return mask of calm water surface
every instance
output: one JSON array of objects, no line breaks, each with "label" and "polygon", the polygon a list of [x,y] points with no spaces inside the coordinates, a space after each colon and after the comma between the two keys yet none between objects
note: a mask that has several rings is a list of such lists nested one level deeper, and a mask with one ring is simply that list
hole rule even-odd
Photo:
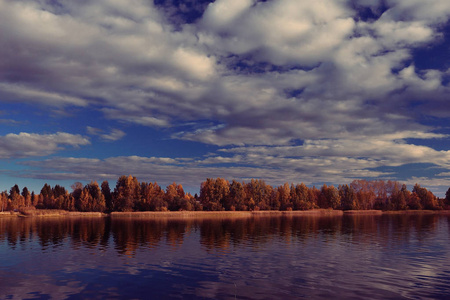
[{"label": "calm water surface", "polygon": [[443,215],[384,215],[380,216],[307,217],[283,217],[216,220],[148,220],[71,218],[59,219],[22,218],[0,219],[0,299],[245,299],[294,299],[298,298],[329,299],[450,299],[450,217]]}]

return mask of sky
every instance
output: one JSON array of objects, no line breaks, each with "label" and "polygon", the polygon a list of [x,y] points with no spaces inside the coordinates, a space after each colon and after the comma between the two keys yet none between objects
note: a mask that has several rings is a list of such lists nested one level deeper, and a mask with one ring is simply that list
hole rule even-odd
[{"label": "sky", "polygon": [[397,180],[407,184],[410,190],[416,182],[442,197],[450,185],[450,1],[446,0],[209,0],[79,0],[0,0],[0,189],[5,190],[16,184],[39,192],[44,183],[69,187],[72,183],[108,180],[113,188],[118,176],[131,174],[141,181],[156,182],[162,186],[177,182],[193,193],[198,191],[202,180],[219,177],[247,181],[252,178],[263,179],[269,184],[298,183],[313,185],[349,183],[356,179],[379,180]]}]

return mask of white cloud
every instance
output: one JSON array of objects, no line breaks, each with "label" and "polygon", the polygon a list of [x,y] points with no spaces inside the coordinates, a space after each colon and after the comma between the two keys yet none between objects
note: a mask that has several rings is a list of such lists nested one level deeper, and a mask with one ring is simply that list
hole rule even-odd
[{"label": "white cloud", "polygon": [[[31,170],[24,170],[19,176],[29,178],[35,178],[77,180],[116,180],[119,176],[130,174],[144,181],[156,181],[164,186],[175,181],[196,190],[204,179],[219,177],[247,181],[253,178],[260,178],[272,185],[279,185],[285,182],[298,183],[302,182],[308,185],[321,184],[325,182],[335,184],[349,183],[355,179],[367,178],[380,179],[393,179],[394,173],[388,172],[376,171],[375,168],[385,165],[383,161],[371,158],[355,158],[330,155],[326,156],[322,155],[300,157],[300,156],[293,157],[278,147],[267,149],[263,147],[256,151],[244,153],[245,147],[239,155],[229,156],[210,155],[198,159],[182,158],[125,156],[102,159],[76,158],[52,158],[41,161],[29,161],[21,163],[34,168]],[[444,178],[434,181],[430,178],[422,178],[412,175],[405,182],[411,186],[418,183],[439,192],[447,188],[448,178]],[[265,149],[267,153],[260,153]],[[450,170],[450,166],[439,166],[446,167]]]},{"label": "white cloud", "polygon": [[62,132],[58,132],[54,134],[38,134],[22,132],[18,134],[8,134],[4,136],[0,136],[0,159],[17,158],[40,156],[44,156],[52,154],[65,148],[65,146],[77,147],[90,144],[89,139],[77,134],[76,135]]},{"label": "white cloud", "polygon": [[[450,151],[438,151],[426,146],[422,146],[411,144],[407,144],[402,140],[386,136],[377,139],[371,138],[356,137],[352,139],[307,140],[300,146],[286,146],[268,147],[264,146],[256,147],[242,147],[219,150],[226,153],[244,154],[254,158],[254,163],[267,157],[271,160],[275,158],[286,158],[306,161],[328,160],[331,164],[335,161],[344,160],[350,161],[353,159],[359,163],[363,163],[359,168],[372,168],[384,166],[399,166],[412,163],[431,163],[444,168],[450,168]],[[337,165],[330,165],[329,168],[340,168]]]},{"label": "white cloud", "polygon": [[[354,23],[351,17],[351,12],[337,1],[320,0],[312,2],[302,1],[282,0],[277,1],[258,3],[250,7],[251,1],[220,1],[210,5],[205,13],[204,23],[200,35],[200,40],[212,48],[227,55],[233,54],[242,55],[251,54],[256,60],[269,62],[276,65],[289,64],[315,65],[328,56],[345,38],[352,34]],[[234,5],[229,6],[229,2]]]},{"label": "white cloud", "polygon": [[116,141],[121,139],[127,134],[121,130],[117,129],[113,129],[108,133],[103,133],[103,130],[89,126],[87,126],[87,130],[88,134],[98,136],[102,139],[108,141]]},{"label": "white cloud", "polygon": [[216,28],[220,30],[221,28],[225,28],[231,25],[232,26],[235,20],[247,10],[249,9],[254,2],[253,0],[217,0],[216,2],[210,3],[203,17],[206,26]]},{"label": "white cloud", "polygon": [[118,129],[112,129],[112,131],[108,134],[104,134],[100,136],[103,139],[110,141],[116,141],[123,138],[126,135],[125,132],[122,131]]},{"label": "white cloud", "polygon": [[[187,121],[212,120],[223,127],[196,129],[172,136],[180,138],[221,145],[268,144],[287,144],[297,139],[332,138],[344,131],[350,134],[360,130],[377,134],[372,128],[393,132],[418,125],[414,119],[401,117],[408,113],[402,109],[413,95],[436,99],[436,94],[444,95],[449,91],[441,85],[442,73],[432,69],[420,75],[413,65],[404,65],[411,57],[411,48],[438,38],[439,32],[428,13],[445,18],[447,5],[441,1],[433,1],[426,15],[418,11],[422,4],[406,5],[402,2],[389,1],[390,9],[374,22],[364,22],[354,17],[358,13],[344,1],[322,0],[313,2],[285,0],[267,2],[220,0],[210,4],[197,24],[184,25],[177,32],[158,8],[148,1],[135,0],[132,5],[119,1],[101,1],[77,4],[66,2],[59,7],[33,1],[14,2],[2,0],[0,4],[1,51],[1,71],[0,101],[22,101],[61,106],[70,105],[99,107],[106,117],[151,127],[172,127]],[[402,11],[412,12],[408,20],[401,20]],[[291,70],[293,66],[315,68],[302,70]],[[396,116],[396,120],[385,117],[387,112]],[[18,45],[16,51],[11,50],[10,44]],[[367,109],[366,101],[376,104]]]},{"label": "white cloud", "polygon": [[88,103],[89,102],[81,98],[52,92],[48,92],[21,85],[5,83],[0,83],[0,98],[12,102],[17,102],[42,103],[47,105],[56,106],[74,105],[77,106],[87,106]]},{"label": "white cloud", "polygon": [[[449,87],[442,84],[445,73],[438,70],[421,70],[414,65],[413,49],[433,44],[443,39],[442,25],[449,21],[450,5],[447,0],[418,0],[358,1],[358,5],[368,7],[380,17],[364,21],[348,1],[334,0],[300,1],[296,0],[262,1],[218,0],[210,4],[196,22],[191,24],[171,24],[172,16],[163,15],[171,9],[156,7],[151,0],[116,1],[64,2],[58,7],[44,1],[0,1],[0,101],[35,103],[63,108],[69,106],[100,110],[105,118],[158,128],[169,128],[172,137],[223,146],[239,145],[238,155],[230,157],[215,156],[198,161],[198,167],[176,164],[170,167],[159,165],[154,174],[164,178],[186,171],[199,172],[201,178],[215,174],[215,169],[206,167],[212,161],[243,164],[248,168],[226,168],[226,174],[251,177],[264,176],[289,179],[300,176],[298,170],[318,170],[308,177],[310,182],[327,177],[338,181],[350,174],[369,177],[384,174],[369,169],[381,166],[392,166],[416,162],[428,162],[448,167],[448,152],[406,143],[407,138],[447,138],[438,134],[440,129],[422,125],[420,117],[430,115],[448,118],[448,101]],[[88,132],[108,140],[116,140],[124,137],[124,132],[114,128],[109,134],[92,128]],[[53,153],[66,144],[53,143],[45,150],[24,150],[20,156],[28,156],[32,153]],[[147,174],[135,164],[136,158],[104,161],[115,166],[127,161],[141,174]],[[117,168],[105,169],[99,163],[93,163],[103,174],[116,173]],[[257,168],[259,160],[271,168]],[[388,7],[381,15],[381,1]],[[4,152],[3,157],[12,156],[11,152]],[[251,147],[256,145],[277,147]]]},{"label": "white cloud", "polygon": [[401,19],[407,17],[413,19],[417,19],[421,20],[426,21],[433,24],[439,23],[446,22],[450,14],[450,3],[445,0],[428,0],[430,1],[410,0],[406,1],[400,0],[389,0],[388,2],[392,7],[389,11],[385,13],[384,17],[392,19]]}]

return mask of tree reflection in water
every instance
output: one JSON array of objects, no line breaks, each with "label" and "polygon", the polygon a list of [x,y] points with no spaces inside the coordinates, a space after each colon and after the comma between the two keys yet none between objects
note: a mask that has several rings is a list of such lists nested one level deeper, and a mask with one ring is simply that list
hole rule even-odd
[{"label": "tree reflection in water", "polygon": [[226,250],[231,247],[246,244],[256,248],[275,239],[288,244],[292,241],[301,241],[316,237],[320,234],[324,240],[333,240],[336,236],[348,238],[351,242],[361,244],[372,242],[374,236],[378,236],[378,241],[383,241],[387,247],[389,243],[408,242],[412,234],[420,241],[436,228],[440,216],[433,214],[407,214],[403,215],[364,215],[338,216],[264,217],[216,219],[189,219],[185,220],[167,219],[154,219],[150,220],[134,219],[86,218],[0,218],[0,242],[5,242],[13,249],[19,245],[23,246],[36,236],[43,250],[50,247],[57,248],[69,241],[74,249],[81,247],[94,248],[98,247],[107,248],[111,237],[118,254],[131,255],[140,247],[152,250],[163,242],[175,249],[182,245],[185,237],[194,231],[199,232],[200,243],[207,252],[216,249]]},{"label": "tree reflection in water", "polygon": [[203,219],[178,219],[78,218],[0,218],[0,298],[20,299],[25,298],[149,298],[181,298],[237,299],[265,299],[272,298],[295,299],[299,297],[329,299],[338,296],[342,298],[444,298],[450,294],[449,282],[450,240],[450,216],[430,214],[392,215],[299,216]]}]

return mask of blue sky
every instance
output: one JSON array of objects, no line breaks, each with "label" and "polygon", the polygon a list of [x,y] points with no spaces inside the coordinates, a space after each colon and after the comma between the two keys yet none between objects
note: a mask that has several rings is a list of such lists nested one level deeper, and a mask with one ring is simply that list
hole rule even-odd
[{"label": "blue sky", "polygon": [[202,181],[209,177],[243,180],[259,178],[274,185],[290,182],[312,185],[349,183],[355,179],[399,180],[410,186],[418,182],[442,197],[450,185],[450,2],[446,0],[321,0],[313,1],[291,0],[264,1],[248,0],[187,1],[167,0],[104,0],[88,1],[50,0],[0,0],[0,189],[8,189],[15,183],[39,191],[44,183],[70,185],[76,181],[109,180],[112,187],[120,175],[132,174],[142,181],[155,181],[164,186],[174,181],[183,185],[188,191],[197,192]]}]

